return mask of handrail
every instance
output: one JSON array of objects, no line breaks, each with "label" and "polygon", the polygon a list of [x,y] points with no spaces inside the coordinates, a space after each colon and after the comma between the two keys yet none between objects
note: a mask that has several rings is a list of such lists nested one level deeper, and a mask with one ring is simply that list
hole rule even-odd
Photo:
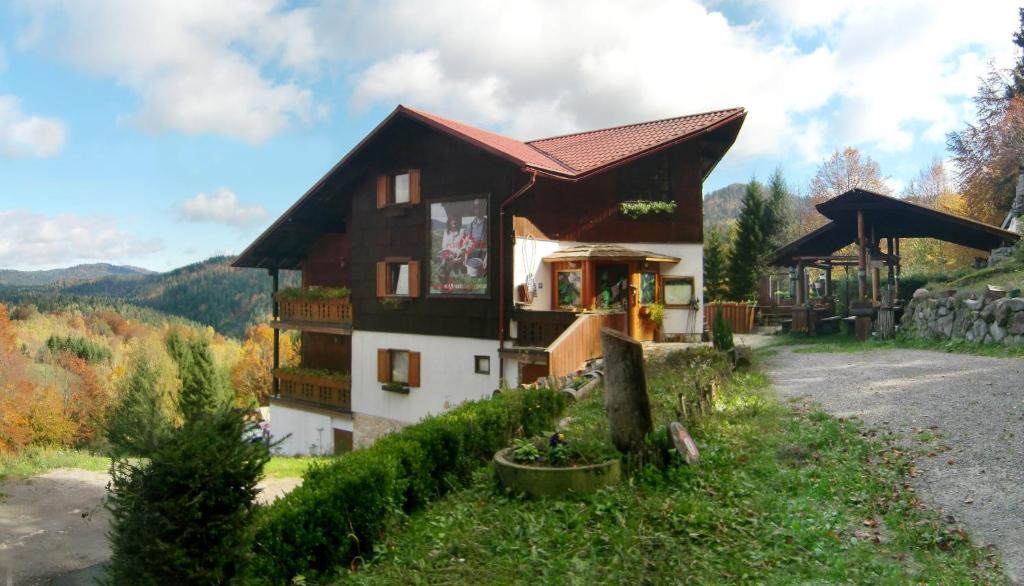
[{"label": "handrail", "polygon": [[603,356],[600,333],[605,326],[625,333],[627,321],[625,313],[586,313],[578,316],[572,324],[547,347],[549,376],[558,378],[574,373],[589,360]]},{"label": "handrail", "polygon": [[285,321],[293,321],[351,325],[353,315],[351,301],[345,297],[337,299],[278,299],[280,320]]},{"label": "handrail", "polygon": [[279,381],[279,393],[282,398],[300,400],[333,407],[347,411],[351,411],[351,381],[330,377],[325,377],[312,374],[275,370],[272,375]]}]

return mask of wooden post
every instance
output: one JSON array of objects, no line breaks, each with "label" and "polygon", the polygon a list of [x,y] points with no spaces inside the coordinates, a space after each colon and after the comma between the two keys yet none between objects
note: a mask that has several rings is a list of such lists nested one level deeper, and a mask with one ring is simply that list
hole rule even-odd
[{"label": "wooden post", "polygon": [[642,346],[639,342],[620,332],[609,328],[601,328],[601,336],[605,375],[605,407],[612,441],[616,448],[623,453],[640,453],[645,449],[645,436],[653,431],[653,424],[645,377]]},{"label": "wooden post", "polygon": [[828,297],[832,296],[833,291],[832,280],[832,265],[830,264],[826,264],[825,273],[824,296]]},{"label": "wooden post", "polygon": [[[279,268],[269,269],[272,277],[272,316],[275,321],[279,318],[279,304],[277,296],[279,289]],[[273,330],[273,367],[275,370],[279,368],[280,364],[279,360],[280,356],[280,329],[276,327]],[[278,397],[280,392],[279,385],[279,381],[275,376],[273,379],[273,394]]]},{"label": "wooden post", "polygon": [[891,293],[894,287],[895,267],[895,262],[892,257],[894,256],[894,241],[893,237],[887,237],[887,252],[890,258],[888,262],[888,266],[887,285]]},{"label": "wooden post", "polygon": [[866,238],[863,211],[857,209],[857,226],[858,256],[858,291],[859,295],[858,300],[863,302],[866,298],[866,274],[867,266],[865,245],[866,247]]},{"label": "wooden post", "polygon": [[880,272],[880,268],[872,262],[873,265],[872,270],[872,279],[871,283],[872,287],[872,301],[876,303],[879,301],[879,290]]},{"label": "wooden post", "polygon": [[900,240],[897,236],[895,239],[895,255],[897,256],[895,273],[894,292],[894,303],[898,303],[900,291],[900,282],[901,264],[902,260],[900,256]]}]

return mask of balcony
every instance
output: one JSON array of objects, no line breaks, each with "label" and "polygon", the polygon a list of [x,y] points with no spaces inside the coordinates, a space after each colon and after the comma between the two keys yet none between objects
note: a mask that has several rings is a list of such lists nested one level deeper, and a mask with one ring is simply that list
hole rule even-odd
[{"label": "balcony", "polygon": [[351,380],[348,375],[327,371],[298,368],[275,369],[273,374],[278,383],[279,398],[338,410],[351,413]]},{"label": "balcony", "polygon": [[333,334],[351,334],[352,326],[352,308],[347,289],[321,288],[296,288],[280,290],[275,297],[279,308],[278,318],[270,322],[272,326],[279,329],[294,329],[306,331]]}]

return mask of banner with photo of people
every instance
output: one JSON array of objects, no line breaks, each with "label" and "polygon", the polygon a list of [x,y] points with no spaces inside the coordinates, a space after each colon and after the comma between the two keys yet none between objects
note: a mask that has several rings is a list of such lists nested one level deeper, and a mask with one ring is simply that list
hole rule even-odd
[{"label": "banner with photo of people", "polygon": [[460,200],[436,202],[430,204],[430,259],[429,294],[437,296],[451,295],[458,296],[488,295],[488,203],[485,197]]}]

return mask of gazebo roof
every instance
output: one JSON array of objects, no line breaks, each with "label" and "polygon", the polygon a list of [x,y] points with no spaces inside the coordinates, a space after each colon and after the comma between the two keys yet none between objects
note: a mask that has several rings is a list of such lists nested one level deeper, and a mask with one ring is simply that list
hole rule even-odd
[{"label": "gazebo roof", "polygon": [[777,250],[768,264],[775,266],[793,266],[797,257],[827,256],[857,240],[857,212],[862,211],[869,234],[873,228],[875,238],[932,238],[985,251],[1019,240],[1019,235],[988,224],[864,189],[853,189],[816,206],[817,210],[831,221]]},{"label": "gazebo roof", "polygon": [[653,262],[678,263],[681,258],[645,251],[632,249],[612,244],[578,244],[557,251],[544,257],[542,260],[549,263],[554,262],[590,260],[594,261],[615,260],[621,261],[626,260]]}]

